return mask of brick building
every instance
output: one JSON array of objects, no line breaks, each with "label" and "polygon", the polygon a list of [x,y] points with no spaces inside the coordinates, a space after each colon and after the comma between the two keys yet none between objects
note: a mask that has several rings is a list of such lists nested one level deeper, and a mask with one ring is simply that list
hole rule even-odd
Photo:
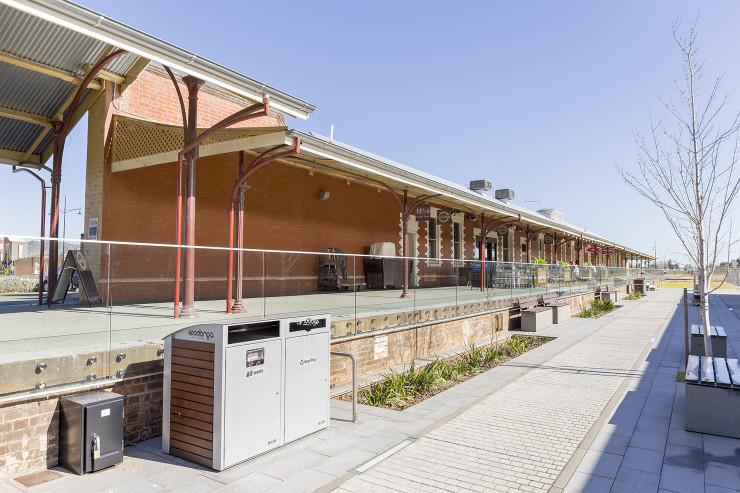
[{"label": "brick building", "polygon": [[[563,222],[557,211],[533,212],[321,136],[288,130],[282,113],[273,110],[269,115],[224,130],[201,147],[196,174],[195,244],[200,246],[227,247],[229,196],[239,172],[239,151],[243,151],[245,164],[272,146],[292,146],[296,136],[302,141],[300,154],[275,161],[250,176],[245,197],[244,249],[324,252],[331,246],[352,254],[366,254],[371,243],[393,242],[396,254],[402,255],[402,210],[396,198],[429,195],[430,219],[418,221],[413,210],[408,221],[408,256],[425,258],[412,263],[411,285],[420,287],[452,285],[457,281],[458,268],[478,259],[482,221],[488,231],[484,247],[486,260],[527,263],[540,256],[548,263],[562,261],[574,264],[625,266],[628,260],[643,256],[638,252]],[[173,82],[161,66],[152,62],[122,94],[113,86],[89,109],[86,220],[97,219],[99,240],[170,244],[175,241],[176,153],[183,145],[181,108]],[[171,248],[117,247],[112,255],[110,282],[117,300],[164,300],[171,296],[176,261]],[[286,269],[282,264],[267,262],[268,291],[291,293],[318,290],[319,261],[306,255]],[[201,250],[196,253],[195,281],[199,298],[226,298],[226,259],[223,251]],[[199,126],[206,128],[251,103],[215,86],[205,85],[200,91],[198,103]],[[99,281],[107,283],[107,253],[87,248]],[[258,262],[246,261],[245,278],[255,277],[264,267]],[[264,288],[256,283],[244,282],[245,295],[258,293]],[[146,263],[146,282],[142,282],[142,263]],[[360,268],[355,274],[361,283],[364,276]],[[179,80],[181,92],[186,94],[186,86]],[[320,192],[328,192],[326,200],[319,198]]]}]

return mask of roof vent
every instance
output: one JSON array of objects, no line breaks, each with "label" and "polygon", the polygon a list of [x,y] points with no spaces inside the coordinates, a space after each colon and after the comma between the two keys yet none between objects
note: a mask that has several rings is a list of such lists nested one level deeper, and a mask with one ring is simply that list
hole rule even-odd
[{"label": "roof vent", "polygon": [[495,191],[495,198],[502,201],[506,203],[514,199],[515,195],[514,190],[510,189],[500,189]]},{"label": "roof vent", "polygon": [[492,187],[492,185],[489,181],[485,180],[475,180],[470,182],[470,189],[479,193],[485,196],[485,192],[490,191]]},{"label": "roof vent", "polygon": [[554,221],[562,223],[564,221],[563,214],[559,211],[549,208],[543,208],[536,211],[540,214]]}]

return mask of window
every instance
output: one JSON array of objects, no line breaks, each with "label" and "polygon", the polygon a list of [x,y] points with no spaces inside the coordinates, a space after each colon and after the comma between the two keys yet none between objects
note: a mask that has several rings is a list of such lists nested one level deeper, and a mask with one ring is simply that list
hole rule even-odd
[{"label": "window", "polygon": [[437,223],[436,218],[430,218],[428,222],[428,252],[427,257],[431,260],[439,260],[439,240],[438,242],[439,235]]},{"label": "window", "polygon": [[460,263],[463,256],[461,239],[462,235],[462,224],[457,222],[453,222],[453,256],[456,263]]},{"label": "window", "polygon": [[507,231],[507,233],[503,235],[503,240],[502,238],[503,243],[502,246],[503,250],[502,255],[504,263],[505,262],[510,262],[511,260],[509,252],[510,235]]}]

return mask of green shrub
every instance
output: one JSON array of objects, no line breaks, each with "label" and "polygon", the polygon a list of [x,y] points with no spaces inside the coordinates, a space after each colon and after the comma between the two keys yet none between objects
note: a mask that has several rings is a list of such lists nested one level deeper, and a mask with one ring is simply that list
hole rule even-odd
[{"label": "green shrub", "polygon": [[14,277],[0,277],[0,293],[29,293],[38,291],[38,281],[31,281]]}]

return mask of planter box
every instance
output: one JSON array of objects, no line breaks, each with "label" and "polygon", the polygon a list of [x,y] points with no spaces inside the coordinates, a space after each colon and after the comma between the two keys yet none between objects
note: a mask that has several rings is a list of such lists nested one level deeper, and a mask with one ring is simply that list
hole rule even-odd
[{"label": "planter box", "polygon": [[[726,333],[722,326],[710,326],[710,339],[712,347],[712,356],[719,358],[727,358],[727,342]],[[704,356],[705,354],[703,331],[703,326],[694,324],[691,327],[690,349],[689,354],[691,355]]]},{"label": "planter box", "polygon": [[[685,427],[686,431],[705,433],[734,438],[740,438],[740,373],[740,368],[736,359],[713,358],[690,356],[686,376],[685,417]],[[705,377],[710,381],[702,381]]]},{"label": "planter box", "polygon": [[552,310],[553,315],[552,318],[554,324],[562,323],[570,319],[570,304],[564,303],[563,304],[551,305],[553,309]]},{"label": "planter box", "polygon": [[527,311],[522,311],[521,316],[521,330],[528,332],[536,332],[552,325],[553,323],[553,316],[549,308],[545,310]]},{"label": "planter box", "polygon": [[619,301],[619,292],[615,291],[609,291],[605,292],[601,292],[601,301],[605,301],[609,299],[613,302],[615,303]]}]

